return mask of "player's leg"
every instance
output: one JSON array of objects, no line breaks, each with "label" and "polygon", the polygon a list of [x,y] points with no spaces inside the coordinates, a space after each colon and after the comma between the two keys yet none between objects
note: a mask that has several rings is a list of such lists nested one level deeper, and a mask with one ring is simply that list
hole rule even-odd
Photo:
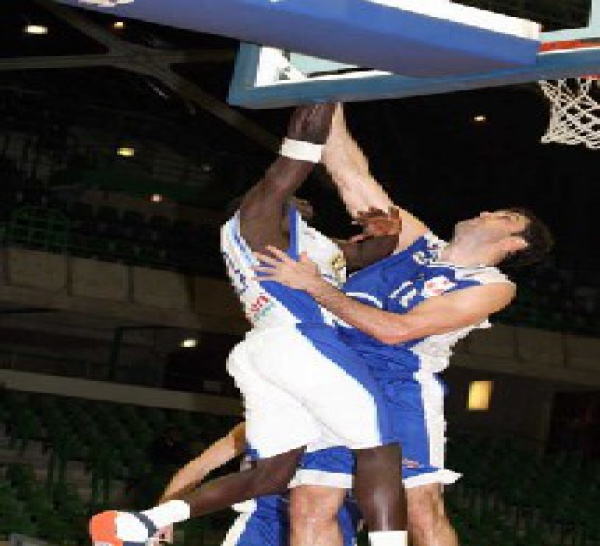
[{"label": "player's leg", "polygon": [[343,503],[346,494],[346,490],[322,486],[305,485],[293,489],[290,494],[290,546],[343,546],[343,537],[338,522],[338,513]]},{"label": "player's leg", "polygon": [[293,475],[304,448],[300,448],[278,455],[257,461],[253,468],[229,475],[207,482],[194,491],[142,512],[128,512],[108,511],[95,515],[90,522],[90,534],[93,542],[105,545],[123,546],[125,542],[142,545],[160,528],[192,518],[201,516],[230,507],[233,504],[261,496],[284,492]]},{"label": "player's leg", "polygon": [[251,358],[257,372],[296,400],[301,400],[314,419],[321,423],[323,429],[330,431],[338,440],[338,445],[344,445],[356,452],[356,499],[374,542],[385,544],[401,544],[405,537],[400,539],[400,534],[386,534],[406,530],[406,511],[405,498],[402,493],[400,448],[395,438],[387,412],[387,406],[380,389],[361,358],[347,346],[343,344],[331,329],[316,325],[300,324],[296,326],[302,335],[292,330],[280,330],[275,340],[271,336],[265,344],[258,341],[253,347],[264,359]]},{"label": "player's leg", "polygon": [[446,515],[441,486],[438,482],[411,488],[406,490],[408,505],[408,527],[413,546],[459,546],[458,537]]},{"label": "player's leg", "polygon": [[106,512],[93,517],[90,523],[90,533],[94,542],[100,542],[121,546],[123,542],[142,543],[158,528],[194,517],[205,515],[228,507],[236,503],[258,497],[285,492],[295,472],[305,445],[320,435],[320,426],[307,412],[303,405],[253,372],[252,366],[248,365],[246,352],[242,347],[233,352],[229,364],[236,372],[235,379],[243,393],[246,407],[246,435],[256,460],[252,468],[204,483],[197,489],[178,498],[140,513]]},{"label": "player's leg", "polygon": [[445,430],[446,426],[443,410],[444,388],[440,380],[434,374],[421,372],[409,373],[404,376],[397,374],[397,388],[389,389],[396,394],[390,403],[392,419],[403,447],[403,474],[408,506],[408,526],[413,546],[457,546],[458,542],[457,537],[446,515],[442,492],[442,485],[454,483],[461,475],[444,468]]},{"label": "player's leg", "polygon": [[[355,451],[356,465],[355,496],[374,542],[399,544],[403,539],[386,533],[406,530],[406,511],[405,498],[402,492],[400,447],[395,438],[387,412],[387,406],[380,389],[361,358],[352,350],[341,342],[331,329],[301,323],[297,327],[302,332],[303,337],[292,331],[282,330],[277,337],[258,347],[261,355],[268,357],[263,360],[252,359],[258,373],[303,403],[313,417],[337,438],[340,445],[344,445]],[[286,354],[285,360],[276,356]],[[295,348],[291,355],[290,347]]]},{"label": "player's leg", "polygon": [[355,495],[359,507],[369,531],[369,539],[374,546],[393,544],[396,538],[393,534],[388,535],[388,531],[398,531],[407,529],[407,510],[401,474],[401,455],[399,444],[389,444],[375,448],[354,450],[356,458]]},{"label": "player's leg", "polygon": [[348,529],[347,519],[342,517],[346,512],[340,513],[347,491],[353,487],[354,458],[352,453],[348,448],[338,447],[322,449],[314,445],[309,447],[302,457],[299,468],[290,485],[290,546],[341,546],[347,543],[351,546],[356,532]]},{"label": "player's leg", "polygon": [[287,546],[289,542],[289,530],[287,508],[287,503],[281,495],[264,497],[244,503],[241,508],[245,511],[238,516],[224,538],[222,546]]}]

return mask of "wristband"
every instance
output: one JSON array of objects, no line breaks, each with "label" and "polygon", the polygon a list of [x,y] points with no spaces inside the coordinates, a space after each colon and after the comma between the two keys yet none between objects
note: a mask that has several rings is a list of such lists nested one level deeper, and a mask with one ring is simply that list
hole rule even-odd
[{"label": "wristband", "polygon": [[320,162],[324,145],[316,144],[309,142],[285,138],[282,143],[281,147],[279,151],[279,155],[292,159],[314,163],[318,163]]}]

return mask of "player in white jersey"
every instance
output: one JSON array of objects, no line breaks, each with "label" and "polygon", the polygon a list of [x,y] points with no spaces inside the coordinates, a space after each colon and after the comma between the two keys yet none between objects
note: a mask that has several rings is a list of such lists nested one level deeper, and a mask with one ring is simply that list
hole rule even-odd
[{"label": "player in white jersey", "polygon": [[[270,255],[259,255],[264,264],[256,270],[272,279],[304,291],[346,323],[344,339],[364,356],[388,397],[395,426],[401,429],[408,503],[409,530],[415,546],[454,546],[458,544],[456,535],[445,515],[440,485],[455,478],[443,466],[444,420],[443,411],[443,389],[435,373],[447,366],[453,344],[472,329],[486,326],[488,316],[510,304],[516,288],[495,266],[525,265],[541,258],[553,244],[546,227],[531,212],[521,209],[509,209],[483,213],[475,218],[458,223],[449,245],[437,239],[421,221],[404,209],[399,209],[403,226],[395,255],[352,276],[344,288],[353,298],[321,281],[309,259],[303,255],[298,262],[272,247]],[[323,158],[351,214],[371,209],[387,210],[394,205],[370,173],[366,159],[349,134],[340,110]],[[303,520],[292,513],[292,525],[304,526],[305,536],[312,535],[315,519],[333,523],[334,505],[328,515],[321,509],[304,511]],[[296,488],[293,496],[311,495],[311,489]],[[305,497],[299,503],[306,507],[312,505]],[[303,537],[302,528],[295,535]]]},{"label": "player in white jersey", "polygon": [[[102,546],[141,546],[161,527],[228,507],[240,501],[285,491],[306,445],[317,442],[347,446],[356,453],[355,495],[370,532],[369,537],[373,546],[406,546],[405,506],[400,473],[400,450],[387,415],[387,407],[377,384],[357,353],[341,342],[329,318],[306,293],[256,278],[251,269],[257,262],[253,253],[274,244],[287,250],[295,258],[305,249],[307,237],[315,234],[305,228],[295,207],[287,205],[289,200],[320,158],[321,148],[327,137],[333,110],[331,104],[299,108],[293,115],[280,156],[263,177],[244,197],[238,213],[223,229],[223,246],[230,275],[255,324],[247,338],[234,349],[228,362],[228,368],[243,394],[246,410],[246,435],[256,461],[253,468],[208,482],[196,490],[140,513],[106,511],[93,517],[89,525],[92,540]],[[381,241],[369,240],[368,246],[385,247]]]}]

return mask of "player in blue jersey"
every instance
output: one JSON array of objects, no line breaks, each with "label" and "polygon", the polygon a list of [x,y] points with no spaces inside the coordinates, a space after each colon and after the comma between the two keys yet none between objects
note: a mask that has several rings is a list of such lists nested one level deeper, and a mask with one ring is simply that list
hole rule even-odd
[{"label": "player in blue jersey", "polygon": [[[394,255],[353,275],[343,287],[346,294],[323,282],[306,255],[296,262],[275,248],[270,249],[272,255],[260,254],[263,266],[256,268],[260,274],[306,292],[345,323],[339,330],[343,339],[363,355],[386,395],[394,425],[403,445],[403,474],[407,488],[409,529],[415,546],[456,546],[457,538],[445,514],[440,484],[453,482],[458,475],[444,468],[444,443],[443,386],[437,374],[447,366],[453,345],[472,330],[488,326],[487,317],[508,305],[515,295],[515,286],[498,268],[507,265],[525,265],[536,261],[552,247],[552,239],[546,227],[531,212],[521,209],[509,209],[484,213],[456,225],[452,239],[448,244],[433,235],[425,224],[406,210],[398,208],[403,225]],[[387,210],[395,206],[370,173],[367,160],[349,134],[340,110],[323,158],[351,214],[367,210]],[[305,545],[310,541],[301,539],[314,533],[315,520],[325,527],[334,524],[335,505],[327,514],[310,497],[323,501],[327,494],[310,486],[296,488],[292,495],[292,525],[300,528],[291,535],[301,538],[293,546]],[[297,502],[301,509],[293,511]]]},{"label": "player in blue jersey", "polygon": [[[287,546],[289,542],[289,505],[287,495],[271,495],[242,503],[233,507],[239,514],[223,541],[222,546]],[[165,502],[186,491],[196,487],[213,471],[235,458],[244,454],[246,446],[245,423],[240,423],[226,435],[215,442],[176,473],[170,481],[161,498],[161,502]],[[337,514],[337,520],[341,531],[343,546],[354,546],[359,515],[356,503],[348,496]],[[339,450],[329,450],[327,466],[329,473],[345,472],[348,454]],[[322,466],[321,451],[314,451],[303,456],[303,469],[308,468],[315,464]],[[170,526],[162,530],[160,538],[167,542],[172,542],[174,528]],[[332,459],[337,454],[338,464],[331,464]]]},{"label": "player in blue jersey", "polygon": [[[143,545],[160,527],[226,508],[237,502],[285,491],[306,446],[318,442],[331,446],[343,445],[353,450],[356,458],[354,493],[369,531],[369,539],[374,546],[406,546],[406,513],[400,473],[400,450],[380,388],[357,353],[342,342],[332,326],[332,318],[304,293],[267,280],[257,279],[252,268],[258,263],[253,253],[274,245],[287,249],[292,257],[317,247],[317,262],[332,254],[330,244],[313,244],[320,236],[305,225],[295,207],[288,205],[289,200],[320,159],[323,144],[328,136],[333,108],[330,104],[299,108],[293,115],[280,155],[263,177],[243,198],[239,211],[222,229],[222,245],[228,272],[253,328],[244,341],[233,350],[228,361],[228,369],[242,392],[246,409],[246,434],[255,463],[252,468],[213,480],[193,491],[140,513],[109,511],[94,516],[89,524],[92,541],[103,546]],[[385,248],[385,237],[366,241],[363,248]],[[323,263],[326,282],[335,282],[335,275],[329,275],[327,258]],[[364,256],[361,251],[345,253],[347,258]]]}]

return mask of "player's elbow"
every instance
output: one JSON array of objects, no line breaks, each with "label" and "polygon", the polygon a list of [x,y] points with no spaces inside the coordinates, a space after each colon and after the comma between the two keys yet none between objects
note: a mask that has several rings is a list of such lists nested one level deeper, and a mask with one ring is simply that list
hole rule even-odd
[{"label": "player's elbow", "polygon": [[393,326],[387,325],[379,328],[373,333],[373,337],[383,344],[390,345],[396,345],[406,340],[406,334],[403,330]]},{"label": "player's elbow", "polygon": [[410,320],[405,317],[397,317],[398,320],[390,321],[380,327],[377,332],[373,335],[379,342],[389,345],[395,345],[413,340],[422,337],[424,331],[423,324],[416,320]]},{"label": "player's elbow", "polygon": [[401,342],[401,339],[396,335],[394,335],[390,333],[383,333],[385,334],[380,334],[375,336],[378,341],[384,344],[389,345],[395,345]]}]

